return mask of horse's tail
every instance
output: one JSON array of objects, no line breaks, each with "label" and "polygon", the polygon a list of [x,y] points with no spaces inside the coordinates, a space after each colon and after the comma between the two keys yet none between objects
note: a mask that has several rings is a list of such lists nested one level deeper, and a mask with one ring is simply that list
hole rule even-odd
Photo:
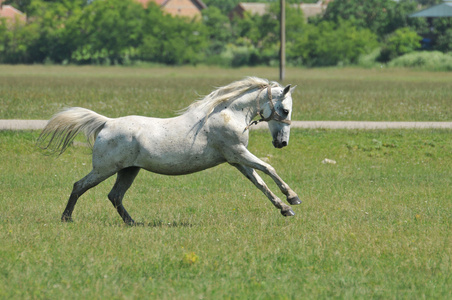
[{"label": "horse's tail", "polygon": [[78,133],[83,132],[87,138],[89,143],[92,144],[101,130],[109,119],[106,117],[84,108],[76,107],[68,108],[54,115],[49,121],[38,138],[38,144],[41,148],[51,150],[49,151],[61,154],[67,149],[78,134]]}]

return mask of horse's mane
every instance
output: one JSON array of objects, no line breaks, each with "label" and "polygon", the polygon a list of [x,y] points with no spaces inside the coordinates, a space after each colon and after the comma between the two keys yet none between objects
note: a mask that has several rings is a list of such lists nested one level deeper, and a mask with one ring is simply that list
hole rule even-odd
[{"label": "horse's mane", "polygon": [[217,106],[228,101],[232,101],[238,98],[245,93],[251,90],[256,89],[261,89],[265,88],[269,86],[276,87],[281,87],[277,82],[269,82],[268,80],[256,77],[246,77],[245,79],[236,81],[229,84],[225,86],[218,88],[203,98],[199,100],[194,102],[189,106],[185,109],[180,112],[183,113],[190,111],[194,109],[205,108],[207,112],[206,116],[209,116]]}]

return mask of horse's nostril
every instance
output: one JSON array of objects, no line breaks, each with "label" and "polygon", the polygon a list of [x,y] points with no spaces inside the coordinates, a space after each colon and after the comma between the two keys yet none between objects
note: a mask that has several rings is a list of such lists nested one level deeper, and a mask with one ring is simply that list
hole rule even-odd
[{"label": "horse's nostril", "polygon": [[281,145],[283,146],[281,147],[283,147],[287,146],[287,142],[285,141],[283,141]]}]

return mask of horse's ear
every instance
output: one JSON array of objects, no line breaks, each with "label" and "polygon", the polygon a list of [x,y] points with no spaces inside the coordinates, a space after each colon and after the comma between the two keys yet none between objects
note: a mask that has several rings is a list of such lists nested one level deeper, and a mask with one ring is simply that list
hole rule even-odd
[{"label": "horse's ear", "polygon": [[290,84],[286,86],[283,91],[283,96],[284,96],[290,92],[291,90],[291,85]]},{"label": "horse's ear", "polygon": [[291,93],[293,93],[293,92],[297,86],[296,84],[295,86],[290,89]]}]

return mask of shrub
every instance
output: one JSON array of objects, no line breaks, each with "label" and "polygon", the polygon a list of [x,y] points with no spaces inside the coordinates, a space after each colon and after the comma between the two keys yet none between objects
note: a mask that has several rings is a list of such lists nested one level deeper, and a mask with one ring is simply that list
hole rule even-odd
[{"label": "shrub", "polygon": [[382,48],[379,60],[383,62],[387,62],[399,56],[410,53],[420,48],[421,44],[420,45],[421,38],[416,32],[409,28],[406,27],[398,29],[388,36],[385,44]]},{"label": "shrub", "polygon": [[354,26],[348,21],[341,21],[338,25],[331,22],[322,22],[315,26],[308,26],[304,32],[294,43],[288,52],[291,56],[290,59],[297,59],[297,53],[305,64],[309,66],[327,66],[332,65],[356,63],[361,55],[369,52],[378,45],[376,35],[367,29],[359,29]]},{"label": "shrub", "polygon": [[382,64],[378,62],[379,55],[380,57],[381,48],[375,48],[374,50],[370,52],[360,56],[358,60],[358,65],[365,68],[370,68],[381,65]]},{"label": "shrub", "polygon": [[448,52],[452,51],[452,29],[448,29],[443,34],[438,37],[436,48],[441,51],[444,52]]},{"label": "shrub", "polygon": [[250,45],[245,45],[239,46],[232,44],[228,44],[225,49],[220,55],[215,58],[216,61],[212,61],[212,64],[218,64],[223,66],[232,67],[238,67],[248,65],[256,65],[259,61],[259,57],[258,52],[254,46]]},{"label": "shrub", "polygon": [[415,52],[408,54],[404,55],[393,60],[388,65],[392,67],[411,67],[434,71],[452,71],[452,54],[445,54],[441,52],[437,51],[425,51],[421,52]]}]

